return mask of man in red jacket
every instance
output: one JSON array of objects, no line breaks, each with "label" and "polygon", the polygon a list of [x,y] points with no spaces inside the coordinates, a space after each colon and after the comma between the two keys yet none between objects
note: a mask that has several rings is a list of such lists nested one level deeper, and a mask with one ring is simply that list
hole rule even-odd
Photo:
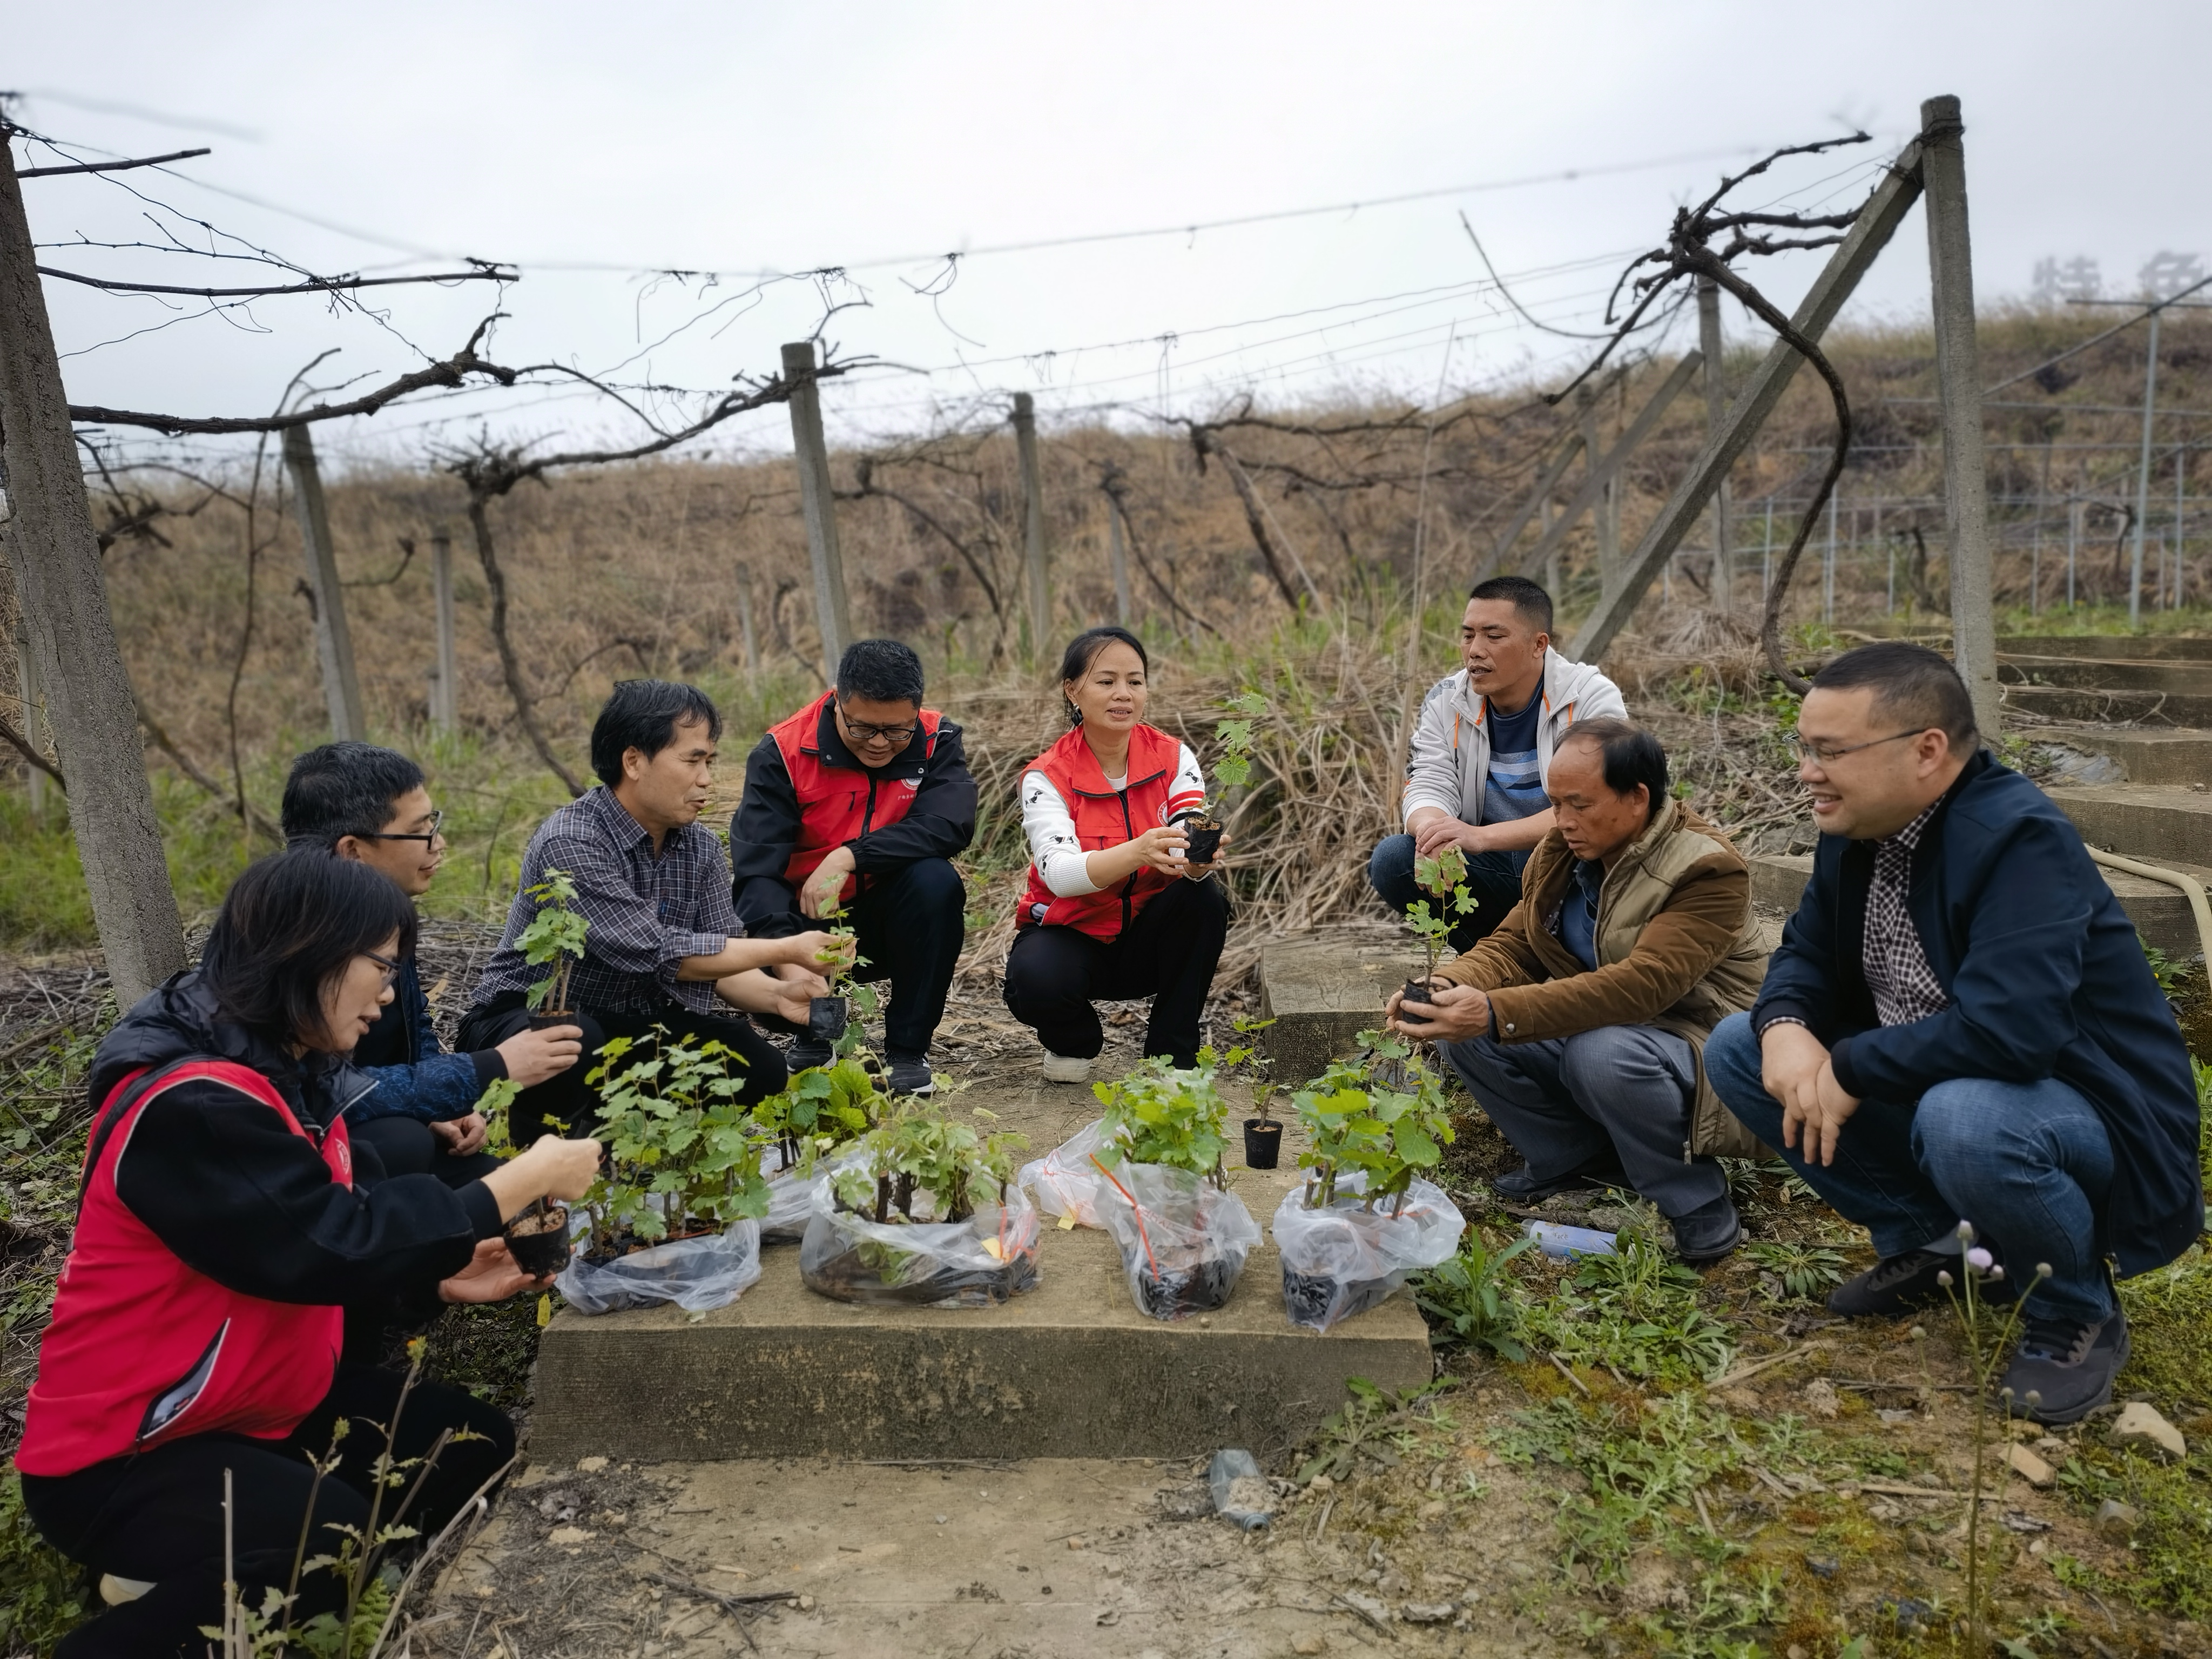
[{"label": "man in red jacket", "polygon": [[[975,829],[976,787],[965,763],[959,726],[922,706],[923,668],[915,653],[898,641],[858,641],[842,656],[836,687],[769,731],[748,757],[744,799],[732,820],[730,842],[734,907],[752,937],[778,938],[808,930],[842,909],[854,927],[863,965],[855,978],[891,980],[884,1045],[892,1091],[927,1095],[933,1087],[927,1052],[941,1017],[963,935],[964,886],[950,860],[969,846]],[[793,1070],[829,1062],[829,1044],[801,1036],[790,1054]]]}]

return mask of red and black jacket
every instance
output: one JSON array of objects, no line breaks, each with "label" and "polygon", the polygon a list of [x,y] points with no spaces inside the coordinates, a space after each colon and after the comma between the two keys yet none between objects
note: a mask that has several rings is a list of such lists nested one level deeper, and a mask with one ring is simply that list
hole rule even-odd
[{"label": "red and black jacket", "polygon": [[827,693],[768,732],[748,757],[743,800],[731,823],[730,848],[735,908],[750,934],[771,937],[818,926],[796,911],[797,885],[837,846],[852,848],[856,871],[844,888],[846,901],[865,889],[868,876],[892,872],[925,858],[952,858],[969,846],[975,830],[978,792],[966,765],[959,726],[933,709],[920,710],[918,732],[904,750],[880,768],[867,768],[848,749],[836,728],[832,693]]}]

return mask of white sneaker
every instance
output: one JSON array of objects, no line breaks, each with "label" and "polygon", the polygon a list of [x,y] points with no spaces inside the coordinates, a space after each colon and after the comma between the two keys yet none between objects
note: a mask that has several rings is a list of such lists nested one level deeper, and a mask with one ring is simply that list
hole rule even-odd
[{"label": "white sneaker", "polygon": [[1042,1057],[1042,1075],[1048,1082],[1079,1085],[1086,1083],[1090,1078],[1091,1061],[1088,1059],[1060,1055],[1046,1049]]}]

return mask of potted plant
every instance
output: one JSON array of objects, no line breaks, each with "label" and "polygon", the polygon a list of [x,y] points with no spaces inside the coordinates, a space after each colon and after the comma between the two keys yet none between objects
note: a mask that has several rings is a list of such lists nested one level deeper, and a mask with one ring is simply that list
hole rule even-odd
[{"label": "potted plant", "polygon": [[659,1028],[648,1039],[611,1038],[586,1079],[600,1095],[599,1137],[606,1146],[606,1164],[581,1204],[587,1220],[579,1258],[563,1275],[561,1287],[568,1302],[592,1313],[671,1300],[691,1310],[725,1304],[759,1276],[757,1219],[768,1208],[769,1188],[761,1171],[761,1144],[750,1112],[736,1101],[744,1082],[732,1066],[743,1061],[722,1043],[685,1036],[671,1042]]},{"label": "potted plant", "polygon": [[764,1164],[775,1169],[768,1182],[770,1197],[762,1227],[763,1243],[796,1243],[805,1228],[817,1163],[821,1157],[852,1142],[872,1127],[889,1103],[874,1074],[857,1058],[848,1056],[827,1066],[805,1068],[791,1076],[785,1090],[757,1103],[752,1120],[763,1139]]},{"label": "potted plant", "polygon": [[[1251,1068],[1254,1101],[1257,1115],[1243,1120],[1247,1167],[1258,1170],[1273,1170],[1278,1167],[1284,1126],[1272,1116],[1271,1102],[1279,1087],[1270,1076],[1268,1059],[1260,1054],[1256,1044],[1232,1045],[1224,1057],[1224,1063],[1232,1067],[1243,1063]],[[1232,1019],[1234,1029],[1240,1036],[1252,1036],[1271,1026],[1275,1021],[1239,1015]]]},{"label": "potted plant", "polygon": [[1194,1068],[1178,1069],[1164,1056],[1146,1060],[1117,1082],[1096,1084],[1093,1091],[1105,1109],[1091,1160],[1103,1179],[1097,1206],[1100,1221],[1117,1239],[1133,1302],[1147,1316],[1170,1320],[1225,1304],[1260,1231],[1240,1200],[1228,1194],[1223,1160],[1228,1109],[1215,1084],[1215,1058],[1209,1048]]},{"label": "potted plant", "polygon": [[1465,1223],[1443,1192],[1419,1175],[1437,1166],[1453,1134],[1440,1079],[1414,1059],[1406,1042],[1371,1030],[1359,1035],[1363,1053],[1355,1060],[1334,1061],[1322,1075],[1293,1095],[1293,1105],[1311,1143],[1298,1162],[1307,1176],[1281,1201],[1273,1223],[1283,1260],[1285,1305],[1293,1322],[1321,1330],[1380,1303],[1417,1269],[1437,1266],[1452,1255]]},{"label": "potted plant", "polygon": [[815,1185],[812,1210],[801,1246],[800,1275],[809,1288],[835,1299],[873,1304],[977,1306],[1004,1301],[1036,1284],[1039,1229],[1036,1212],[1013,1181],[1015,1153],[1026,1143],[1018,1133],[984,1133],[919,1101],[872,1127]]},{"label": "potted plant", "polygon": [[516,937],[515,945],[530,965],[552,968],[547,977],[531,985],[526,997],[533,1028],[541,1029],[574,1023],[574,1011],[567,1000],[573,967],[583,958],[589,921],[573,907],[577,895],[574,879],[566,872],[548,868],[540,882],[525,890],[538,902],[535,915]]},{"label": "potted plant", "polygon": [[1210,864],[1216,859],[1225,825],[1222,817],[1228,792],[1243,787],[1249,782],[1254,723],[1268,711],[1266,699],[1257,692],[1248,691],[1226,700],[1224,704],[1233,716],[1218,722],[1215,734],[1223,751],[1214,765],[1216,796],[1200,803],[1194,815],[1186,817],[1183,823],[1188,839],[1186,856],[1194,863]]},{"label": "potted plant", "polygon": [[[567,1206],[543,1198],[533,1201],[505,1224],[504,1238],[518,1266],[533,1277],[543,1278],[560,1272],[568,1265],[572,1255],[570,1214]],[[521,1089],[512,1079],[500,1078],[487,1085],[474,1109],[486,1119],[485,1152],[499,1159],[511,1158],[518,1150],[512,1141],[509,1122],[513,1105]]]},{"label": "potted plant", "polygon": [[[842,1055],[852,1046],[846,1040],[855,1002],[862,1004],[859,1011],[864,1018],[874,1012],[872,988],[856,984],[851,975],[866,960],[854,952],[842,965],[828,974],[830,994],[810,999],[808,1034],[812,1039],[833,1044]],[[854,937],[852,927],[840,922],[825,929],[835,939],[849,941]],[[827,967],[836,959],[834,951],[817,953],[817,959]],[[837,907],[823,912],[824,921],[835,921],[841,913]]]},{"label": "potted plant", "polygon": [[1416,901],[1408,912],[1409,921],[1424,943],[1427,962],[1420,979],[1409,979],[1403,987],[1403,1000],[1425,1003],[1435,983],[1434,975],[1438,953],[1448,945],[1455,917],[1471,914],[1478,905],[1466,888],[1468,872],[1463,851],[1455,844],[1449,844],[1434,855],[1415,858],[1415,884],[1437,900],[1434,909],[1428,900]]}]

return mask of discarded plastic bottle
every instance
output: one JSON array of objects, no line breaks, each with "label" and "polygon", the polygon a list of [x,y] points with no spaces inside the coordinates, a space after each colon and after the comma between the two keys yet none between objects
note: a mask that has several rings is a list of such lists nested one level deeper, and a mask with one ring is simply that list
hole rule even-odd
[{"label": "discarded plastic bottle", "polygon": [[1544,1255],[1569,1259],[1584,1255],[1614,1255],[1617,1234],[1531,1219],[1523,1223],[1523,1232],[1534,1242]]},{"label": "discarded plastic bottle", "polygon": [[1251,1454],[1246,1449],[1225,1449],[1216,1452],[1208,1468],[1208,1486],[1217,1514],[1249,1532],[1268,1526],[1272,1519],[1272,1491]]}]

